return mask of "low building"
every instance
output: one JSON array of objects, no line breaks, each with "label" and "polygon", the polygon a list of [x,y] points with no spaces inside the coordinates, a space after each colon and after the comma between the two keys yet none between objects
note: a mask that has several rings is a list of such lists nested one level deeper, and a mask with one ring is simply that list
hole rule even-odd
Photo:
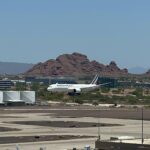
[{"label": "low building", "polygon": [[95,143],[95,149],[98,150],[150,150],[150,142],[149,144],[150,140],[148,139],[146,140],[149,140],[144,142],[146,143],[142,144],[139,143],[141,143],[141,139],[133,139],[135,140],[129,139],[131,140],[124,140],[104,141],[97,140]]},{"label": "low building", "polygon": [[75,84],[76,82],[73,78],[69,77],[26,77],[25,80],[26,83],[40,83],[41,85],[41,83],[46,85],[58,83],[65,84]]},{"label": "low building", "polygon": [[117,79],[106,77],[99,77],[98,80],[98,84],[102,84],[109,83],[109,84],[104,85],[104,87],[113,88],[117,87],[118,83],[117,85]]},{"label": "low building", "polygon": [[10,80],[0,80],[0,90],[8,90],[9,89],[13,86],[14,86],[13,82]]}]

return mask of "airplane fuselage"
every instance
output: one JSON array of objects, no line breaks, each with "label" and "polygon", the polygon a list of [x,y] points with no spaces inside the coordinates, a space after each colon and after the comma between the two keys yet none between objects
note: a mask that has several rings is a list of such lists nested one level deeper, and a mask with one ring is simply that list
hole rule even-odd
[{"label": "airplane fuselage", "polygon": [[90,84],[57,84],[59,83],[49,85],[49,87],[47,89],[48,91],[53,92],[62,92],[73,93],[77,93],[77,94],[86,91],[84,92],[88,91],[91,91],[95,89],[97,89],[102,85],[109,84],[107,83],[98,85],[96,84],[98,80],[98,75],[96,75]]},{"label": "airplane fuselage", "polygon": [[57,84],[53,84],[49,86],[47,90],[53,92],[69,92],[67,93],[71,92],[80,93],[80,92],[89,91],[93,90],[99,87],[98,85],[94,84],[59,84],[55,83]]}]

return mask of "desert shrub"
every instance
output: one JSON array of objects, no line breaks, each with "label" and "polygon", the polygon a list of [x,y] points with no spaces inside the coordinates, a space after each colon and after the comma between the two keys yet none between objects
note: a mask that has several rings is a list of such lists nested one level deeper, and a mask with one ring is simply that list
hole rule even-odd
[{"label": "desert shrub", "polygon": [[143,89],[141,88],[136,88],[136,90],[131,93],[139,98],[142,98],[143,96]]},{"label": "desert shrub", "polygon": [[92,105],[97,106],[99,104],[98,101],[94,101],[93,100]]},{"label": "desert shrub", "polygon": [[102,89],[101,87],[101,92],[104,93],[108,93],[110,90],[110,88],[104,87]]}]

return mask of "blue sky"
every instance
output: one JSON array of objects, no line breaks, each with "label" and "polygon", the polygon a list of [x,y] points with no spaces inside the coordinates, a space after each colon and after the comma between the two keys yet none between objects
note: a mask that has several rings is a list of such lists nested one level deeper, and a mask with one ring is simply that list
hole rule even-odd
[{"label": "blue sky", "polygon": [[150,67],[150,9],[150,0],[0,0],[0,61],[36,63],[42,61],[42,62],[52,58],[56,58],[58,55],[66,53],[79,52],[87,55],[92,60],[94,59],[102,63],[107,64],[112,60],[115,60],[120,67],[130,67],[137,66]]}]

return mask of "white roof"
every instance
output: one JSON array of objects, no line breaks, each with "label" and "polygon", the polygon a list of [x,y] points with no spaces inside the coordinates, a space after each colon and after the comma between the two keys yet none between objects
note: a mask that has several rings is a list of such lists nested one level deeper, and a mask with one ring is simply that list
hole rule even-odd
[{"label": "white roof", "polygon": [[110,137],[111,139],[124,140],[128,140],[135,139],[135,137],[131,136],[113,136],[115,137]]}]

